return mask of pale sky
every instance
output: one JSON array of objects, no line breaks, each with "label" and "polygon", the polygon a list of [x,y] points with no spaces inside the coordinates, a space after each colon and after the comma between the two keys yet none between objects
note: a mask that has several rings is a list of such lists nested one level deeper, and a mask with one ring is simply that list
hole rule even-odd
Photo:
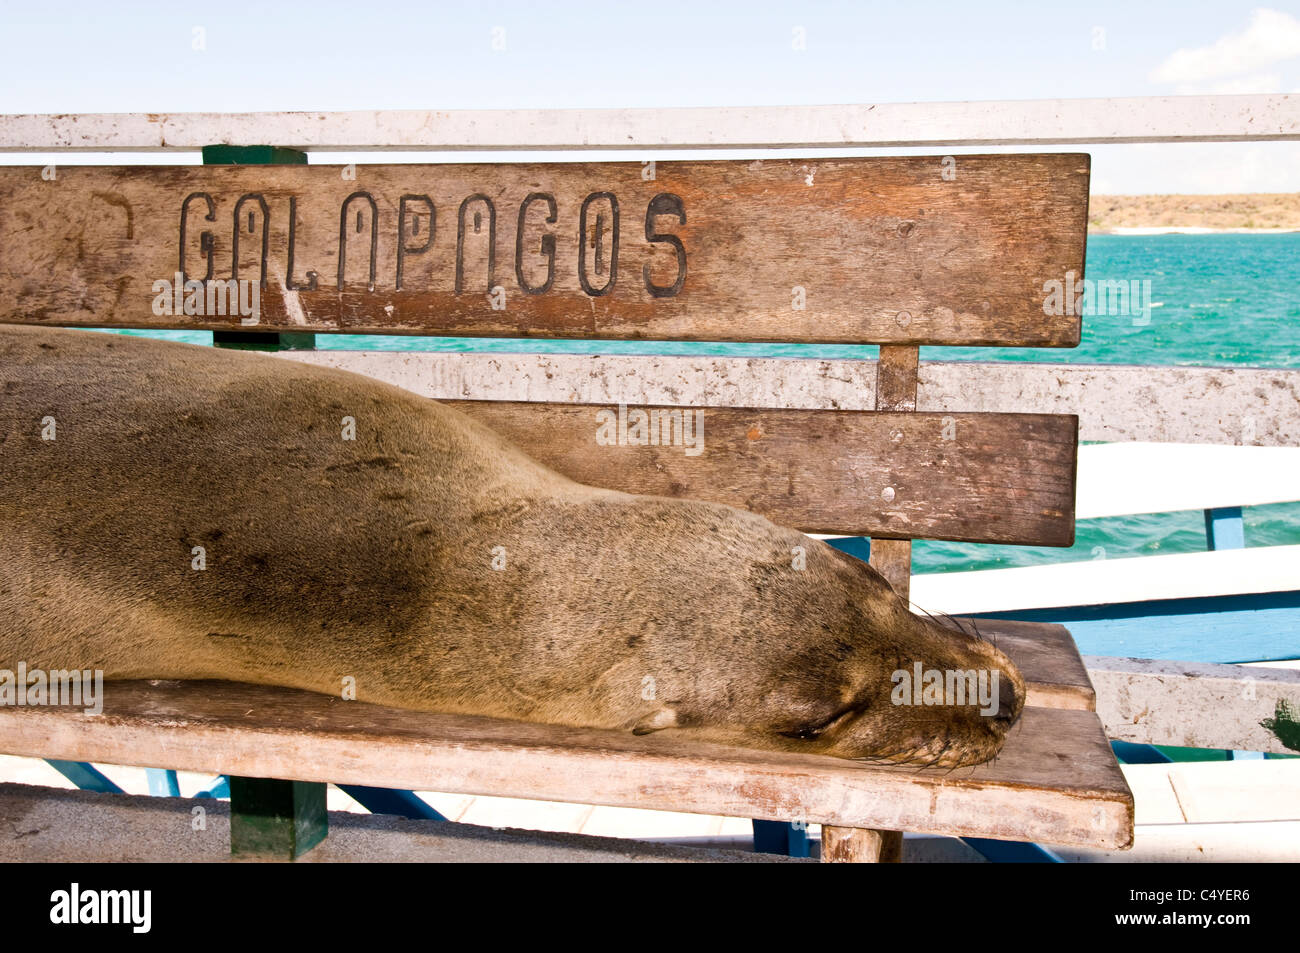
[{"label": "pale sky", "polygon": [[[1300,91],[1300,2],[1267,4],[1220,2],[993,2],[978,4],[923,0],[863,3],[789,2],[495,3],[267,2],[103,4],[0,0],[0,112],[150,112],[247,110],[813,104]],[[1093,193],[1300,191],[1300,143],[1080,146],[1093,154]],[[158,157],[109,158],[60,156],[60,162],[158,161]],[[44,164],[48,157],[7,155],[0,162]],[[352,157],[313,154],[313,161],[346,161]]]}]

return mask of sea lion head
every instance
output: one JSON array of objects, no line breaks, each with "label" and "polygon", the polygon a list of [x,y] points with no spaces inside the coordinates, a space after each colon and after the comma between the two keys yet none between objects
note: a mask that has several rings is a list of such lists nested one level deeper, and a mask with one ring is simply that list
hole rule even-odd
[{"label": "sea lion head", "polygon": [[[862,761],[952,767],[979,764],[995,756],[1024,708],[1025,683],[1017,667],[967,620],[960,626],[913,613],[879,573],[864,563],[812,538],[744,513],[745,530],[733,534],[726,558],[748,561],[743,572],[715,573],[708,618],[715,628],[676,650],[680,690],[643,716],[633,728],[639,734],[672,727],[705,739],[754,747],[837,756]],[[739,618],[719,627],[728,616],[719,606],[745,604]],[[660,669],[672,667],[672,659],[662,659]],[[733,540],[747,540],[739,553]]]},{"label": "sea lion head", "polygon": [[784,748],[871,762],[948,767],[976,765],[995,757],[1023,709],[1026,691],[1022,675],[1006,655],[979,634],[972,620],[940,622],[913,612],[876,571],[861,563],[851,569],[859,578],[860,598],[827,627],[819,620],[820,635],[789,655],[784,672],[756,713],[753,726],[790,743]]}]

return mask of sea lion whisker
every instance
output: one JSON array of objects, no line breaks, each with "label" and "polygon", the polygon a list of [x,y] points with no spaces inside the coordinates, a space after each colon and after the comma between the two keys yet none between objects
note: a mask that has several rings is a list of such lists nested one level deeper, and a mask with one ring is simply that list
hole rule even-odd
[{"label": "sea lion whisker", "polygon": [[933,766],[937,764],[952,746],[952,729],[950,726],[946,731],[943,744],[939,751],[931,762],[929,766]]},{"label": "sea lion whisker", "polygon": [[[912,765],[916,765],[919,759],[923,758],[924,752],[920,749],[913,749],[908,758],[898,763],[910,766]],[[923,767],[925,765],[919,765]]]},{"label": "sea lion whisker", "polygon": [[973,628],[975,629],[976,637],[986,644],[990,644],[996,649],[998,649],[996,633],[991,637],[986,637],[979,630],[975,619],[972,617],[970,620]]},{"label": "sea lion whisker", "polygon": [[940,611],[937,615],[924,607],[917,606],[925,616],[936,623],[955,630],[982,643],[991,644],[996,648],[996,641],[991,641],[981,633],[974,618],[969,618],[965,621],[970,621],[970,629],[966,627],[963,620],[959,620],[949,613]]}]

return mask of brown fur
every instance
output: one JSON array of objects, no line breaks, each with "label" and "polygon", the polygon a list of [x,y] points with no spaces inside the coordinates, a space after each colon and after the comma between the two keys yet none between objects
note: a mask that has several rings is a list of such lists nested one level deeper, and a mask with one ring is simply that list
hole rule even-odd
[{"label": "brown fur", "polygon": [[[911,614],[877,573],[841,552],[743,510],[697,501],[637,496],[579,485],[539,465],[500,437],[448,407],[362,376],[251,354],[86,332],[0,326],[0,667],[103,669],[107,678],[218,678],[338,693],[352,675],[359,699],[396,706],[643,732],[669,727],[694,737],[755,747],[950,764],[976,763],[994,755],[1023,704],[1024,682],[1006,657],[984,642]],[[890,673],[918,661],[927,667],[998,669],[1004,710],[993,718],[969,708],[892,706]],[[41,419],[55,417],[57,440],[41,440]],[[340,439],[345,415],[356,418],[356,441]],[[190,568],[194,546],[206,549],[206,570]],[[806,570],[791,568],[796,545],[806,548]],[[494,547],[505,547],[505,569],[492,568]]]}]

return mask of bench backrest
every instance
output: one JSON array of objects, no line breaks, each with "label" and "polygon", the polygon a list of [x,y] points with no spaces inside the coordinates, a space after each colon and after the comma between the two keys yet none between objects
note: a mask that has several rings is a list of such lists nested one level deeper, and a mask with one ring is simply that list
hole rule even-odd
[{"label": "bench backrest", "polygon": [[[696,497],[742,506],[804,531],[873,536],[872,562],[906,594],[912,538],[1065,546],[1073,542],[1077,419],[1072,415],[915,412],[919,345],[1073,346],[1079,341],[1089,173],[1087,155],[1034,155],[632,163],[328,166],[60,167],[53,181],[33,167],[0,168],[0,321],[90,327],[737,342],[760,341],[880,344],[875,411],[710,407],[702,417],[641,406],[598,413],[575,404],[462,402],[461,409],[495,427],[545,463],[581,481],[637,492]],[[255,321],[238,307],[256,297]]]}]

